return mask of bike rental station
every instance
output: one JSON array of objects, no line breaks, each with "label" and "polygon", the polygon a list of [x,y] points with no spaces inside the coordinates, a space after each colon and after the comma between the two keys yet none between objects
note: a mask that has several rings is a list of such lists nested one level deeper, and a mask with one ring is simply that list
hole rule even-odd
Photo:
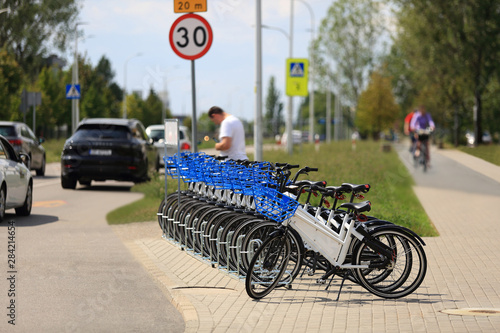
[{"label": "bike rental station", "polygon": [[[399,298],[409,295],[419,287],[425,277],[427,266],[423,240],[411,230],[366,214],[371,210],[371,202],[358,200],[371,189],[368,184],[353,184],[345,183],[339,186],[326,186],[325,182],[316,182],[298,179],[300,175],[306,175],[318,169],[307,167],[299,169],[292,178],[291,170],[300,166],[278,163],[225,160],[201,153],[178,153],[172,156],[165,156],[165,197],[158,208],[158,220],[164,239],[174,244],[189,254],[236,279],[244,281],[248,295],[256,299],[264,297],[277,287],[293,288],[293,279],[317,274],[316,283],[325,283],[329,287],[334,277],[342,278],[339,294],[346,279],[362,286],[368,291],[382,298]],[[174,146],[179,143],[177,139],[178,127],[177,120],[166,120],[165,125],[165,144]],[[177,191],[167,195],[167,177],[177,180]],[[333,204],[330,209],[326,203],[333,198]],[[318,195],[319,202],[310,199]],[[349,195],[349,200],[339,205]]]}]

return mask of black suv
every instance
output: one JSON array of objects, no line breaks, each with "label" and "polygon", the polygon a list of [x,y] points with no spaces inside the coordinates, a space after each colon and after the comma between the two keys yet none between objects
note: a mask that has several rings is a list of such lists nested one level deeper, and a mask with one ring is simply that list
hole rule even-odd
[{"label": "black suv", "polygon": [[92,180],[99,181],[111,180],[141,182],[149,179],[149,169],[153,170],[155,153],[153,145],[149,141],[143,125],[139,120],[133,119],[92,118],[81,121],[73,135],[65,143],[61,157],[61,184],[64,189],[75,189],[78,180],[81,185],[90,186]]},{"label": "black suv", "polygon": [[44,147],[40,144],[45,140],[41,138],[37,138],[30,128],[25,123],[8,121],[0,121],[0,135],[4,136],[12,145],[17,153],[26,153],[30,158],[28,162],[30,170],[36,170],[36,174],[39,176],[44,176],[46,163],[46,155]]}]

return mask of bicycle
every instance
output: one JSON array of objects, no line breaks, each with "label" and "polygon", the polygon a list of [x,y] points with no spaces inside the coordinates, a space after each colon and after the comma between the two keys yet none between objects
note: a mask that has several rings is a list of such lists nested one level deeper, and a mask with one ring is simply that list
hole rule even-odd
[{"label": "bicycle", "polygon": [[423,171],[426,172],[428,167],[429,157],[428,145],[428,141],[432,132],[432,128],[427,128],[425,129],[420,129],[415,132],[418,138],[417,139],[418,144],[416,144],[415,149],[413,154],[415,167],[418,167],[418,165],[423,165]]},{"label": "bicycle", "polygon": [[423,247],[424,243],[418,236],[408,229],[391,224],[369,228],[358,222],[364,218],[362,213],[370,211],[372,204],[368,201],[357,203],[344,203],[339,206],[349,211],[344,217],[340,232],[336,232],[307,212],[294,200],[280,193],[269,189],[260,191],[259,200],[265,201],[263,205],[257,204],[256,208],[282,222],[269,236],[256,251],[250,263],[245,282],[247,294],[254,299],[263,298],[288,279],[282,275],[292,276],[287,269],[290,258],[290,230],[295,230],[300,236],[314,251],[318,252],[330,263],[334,273],[340,274],[344,277],[352,275],[353,280],[375,295],[385,298],[399,298],[410,294],[420,286],[426,274],[427,262]]}]

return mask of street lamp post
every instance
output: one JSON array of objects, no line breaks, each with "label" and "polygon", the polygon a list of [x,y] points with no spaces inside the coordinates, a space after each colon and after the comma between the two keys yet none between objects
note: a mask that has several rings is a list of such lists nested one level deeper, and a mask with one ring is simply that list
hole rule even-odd
[{"label": "street lamp post", "polygon": [[[286,38],[291,45],[292,42],[290,36],[285,30],[276,27],[268,26],[270,25],[261,24],[260,26],[263,28],[267,29],[274,30],[281,32]],[[285,132],[287,133],[287,138],[288,136],[287,142],[289,142],[291,137],[290,134],[289,132],[288,134],[288,119],[287,117],[286,128]],[[291,99],[291,97],[289,100],[289,104]],[[292,143],[293,145],[293,142]],[[293,149],[293,146],[292,147]]]},{"label": "street lamp post", "polygon": [[314,109],[314,64],[313,55],[314,29],[314,13],[310,5],[306,1],[302,0],[296,0],[306,5],[310,13],[311,19],[311,43],[309,49],[309,65],[310,63],[309,70],[310,84],[309,105],[309,142],[312,143],[314,142],[314,116],[315,118]]},{"label": "street lamp post", "polygon": [[[288,112],[286,122],[287,144],[287,150],[289,155],[293,155],[293,142],[292,127],[293,125],[292,121],[293,117],[293,96],[289,96],[288,101]],[[290,15],[289,44],[289,58],[292,59],[293,57],[293,27],[294,5],[294,0],[290,0],[290,5],[291,11]]]},{"label": "street lamp post", "polygon": [[122,107],[123,111],[123,119],[126,119],[127,117],[126,97],[127,95],[126,91],[126,87],[127,79],[126,81],[127,73],[127,65],[130,60],[135,57],[141,56],[143,54],[139,52],[139,53],[132,55],[126,59],[124,66],[124,77],[123,96],[123,103]]},{"label": "street lamp post", "polygon": [[[74,56],[73,73],[73,77],[72,81],[73,87],[79,83],[78,72],[78,26],[88,24],[85,22],[77,22],[75,25],[75,45]],[[79,122],[79,99],[72,99],[72,133],[74,133]]]},{"label": "street lamp post", "polygon": [[261,161],[263,159],[263,155],[262,130],[262,60],[261,29],[262,25],[261,20],[261,0],[256,0],[256,71],[256,84],[255,88],[256,96],[255,118],[254,127],[254,159],[257,161]]}]

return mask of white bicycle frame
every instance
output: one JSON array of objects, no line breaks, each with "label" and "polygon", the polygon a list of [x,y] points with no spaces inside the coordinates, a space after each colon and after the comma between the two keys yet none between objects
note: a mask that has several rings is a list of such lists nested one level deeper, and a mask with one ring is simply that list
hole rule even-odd
[{"label": "white bicycle frame", "polygon": [[359,265],[345,264],[344,261],[348,253],[351,242],[355,239],[363,240],[364,236],[355,229],[355,222],[349,214],[345,215],[340,231],[340,233],[336,233],[323,222],[308,213],[302,207],[298,207],[294,215],[288,220],[282,223],[291,227],[299,233],[305,243],[307,243],[314,251],[318,252],[326,258],[331,264],[340,268],[368,268],[368,264],[364,265]]}]

